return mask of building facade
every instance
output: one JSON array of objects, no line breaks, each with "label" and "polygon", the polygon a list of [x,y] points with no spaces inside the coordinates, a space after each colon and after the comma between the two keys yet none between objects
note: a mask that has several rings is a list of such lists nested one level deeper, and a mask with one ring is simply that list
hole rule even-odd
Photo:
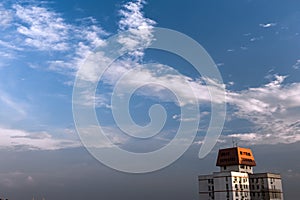
[{"label": "building facade", "polygon": [[256,165],[256,163],[253,155],[251,149],[238,147],[232,147],[234,148],[223,149],[219,150],[218,157],[216,165],[220,167],[220,171],[209,175],[202,175],[198,177],[199,183],[199,194],[200,200],[275,200],[283,200],[282,185],[280,175],[271,173],[260,173],[254,174],[253,169]]}]

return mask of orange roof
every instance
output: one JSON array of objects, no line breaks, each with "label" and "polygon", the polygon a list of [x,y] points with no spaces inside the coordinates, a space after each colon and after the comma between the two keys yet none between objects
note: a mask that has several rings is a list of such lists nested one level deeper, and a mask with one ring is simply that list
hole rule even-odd
[{"label": "orange roof", "polygon": [[217,162],[216,166],[222,166],[239,165],[256,166],[256,163],[253,155],[251,149],[247,148],[235,147],[232,148],[222,149],[219,150]]}]

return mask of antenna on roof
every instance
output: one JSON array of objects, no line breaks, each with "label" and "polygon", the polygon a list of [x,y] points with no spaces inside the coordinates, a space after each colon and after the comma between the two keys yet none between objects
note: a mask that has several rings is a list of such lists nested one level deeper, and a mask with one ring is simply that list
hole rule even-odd
[{"label": "antenna on roof", "polygon": [[233,136],[232,139],[233,147],[237,147],[238,146],[238,142],[235,140],[234,140]]}]

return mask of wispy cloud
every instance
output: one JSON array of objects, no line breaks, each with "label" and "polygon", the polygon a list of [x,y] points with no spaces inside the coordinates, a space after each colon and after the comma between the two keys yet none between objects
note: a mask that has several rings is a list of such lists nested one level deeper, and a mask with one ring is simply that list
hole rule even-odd
[{"label": "wispy cloud", "polygon": [[[113,63],[114,67],[110,67],[107,72],[104,78],[109,84],[113,85],[118,78],[123,74],[135,66],[136,66],[136,62],[140,60],[144,55],[144,51],[151,43],[153,39],[152,31],[154,26],[156,22],[150,19],[145,17],[142,11],[145,2],[141,0],[126,3],[119,12],[121,18],[118,24],[119,26],[119,32],[123,32],[125,31],[129,34],[122,34],[118,36],[117,41],[123,48],[129,50],[129,56]],[[79,65],[83,64],[83,61],[86,56],[80,57],[80,55],[90,55],[89,59],[85,63],[86,67],[80,75],[80,79],[81,78],[88,81],[98,81],[97,73],[94,72],[97,70],[97,63],[105,63],[109,64],[112,60],[106,54],[107,52],[98,51],[91,56],[92,50],[90,47],[83,43],[79,43],[76,54],[80,59],[77,59]],[[105,42],[102,43],[105,45]]]},{"label": "wispy cloud", "polygon": [[50,133],[44,132],[30,132],[23,130],[12,129],[0,127],[0,148],[3,149],[10,149],[23,151],[30,150],[54,150],[66,148],[72,148],[76,147],[81,146],[79,142],[77,141],[64,139],[54,138]]},{"label": "wispy cloud", "polygon": [[0,29],[4,29],[10,26],[12,21],[13,21],[13,15],[12,11],[8,10],[5,8],[4,8],[3,4],[0,3]]},{"label": "wispy cloud", "polygon": [[296,62],[292,67],[295,69],[300,69],[300,59],[296,61]]},{"label": "wispy cloud", "polygon": [[70,28],[58,14],[43,7],[33,6],[23,6],[16,3],[13,7],[15,11],[17,17],[20,23],[17,28],[18,33],[19,33],[25,37],[25,43],[29,46],[35,47],[40,50],[53,50],[62,51],[66,50],[70,48],[67,42],[68,36],[68,32]]},{"label": "wispy cloud", "polygon": [[277,23],[267,23],[263,24],[259,24],[260,27],[264,28],[268,28],[273,27],[277,25]]},{"label": "wispy cloud", "polygon": [[3,58],[9,59],[16,58],[21,56],[26,57],[28,52],[35,52],[37,56],[43,57],[44,53],[48,53],[47,59],[39,65],[50,67],[48,69],[61,73],[72,76],[86,57],[95,47],[103,45],[105,43],[102,37],[107,37],[108,33],[101,28],[96,20],[92,17],[85,18],[76,20],[76,23],[67,23],[62,14],[57,12],[50,8],[49,8],[47,3],[40,3],[33,1],[29,5],[21,1],[14,4],[7,3],[6,7],[0,5],[0,14],[1,12],[0,22],[3,26],[7,23],[11,28],[4,30],[0,38],[0,46],[4,47],[0,50]]},{"label": "wispy cloud", "polygon": [[261,37],[253,37],[249,40],[252,42],[259,41],[259,40],[263,40],[263,36],[259,36]]},{"label": "wispy cloud", "polygon": [[14,44],[12,44],[8,42],[1,40],[0,41],[0,46],[2,46],[9,49],[21,51],[24,50],[23,48],[19,47]]},{"label": "wispy cloud", "polygon": [[121,19],[119,23],[119,27],[121,31],[129,31],[130,35],[127,37],[120,37],[118,41],[130,50],[139,49],[130,54],[138,57],[143,56],[143,49],[150,45],[152,41],[153,37],[152,32],[153,26],[156,22],[148,18],[146,18],[142,12],[143,6],[146,2],[142,0],[136,0],[138,1],[128,3],[124,5],[123,9],[120,10]]},{"label": "wispy cloud", "polygon": [[[59,52],[60,55],[49,56],[45,63],[51,71],[73,76],[78,68],[92,51],[95,47],[105,45],[105,38],[110,34],[103,30],[94,18],[90,17],[78,20],[76,25],[66,22],[62,15],[42,5],[27,6],[17,2],[7,10],[0,4],[0,25],[3,29],[13,25],[15,32],[9,31],[5,33],[11,40],[0,39],[0,45],[12,52],[2,52],[2,55],[8,57],[14,51]],[[241,91],[233,91],[227,90],[227,102],[235,108],[234,117],[245,119],[253,123],[254,129],[252,133],[237,133],[233,136],[244,138],[255,137],[255,142],[278,142],[282,140],[286,142],[291,142],[298,139],[299,131],[298,121],[299,117],[299,100],[300,83],[284,84],[285,76],[275,76],[275,80],[263,86]],[[106,71],[102,81],[106,84],[113,86],[122,75],[127,73],[135,66],[135,76],[123,87],[129,87],[138,83],[151,82],[163,85],[169,85],[188,101],[192,97],[184,82],[188,83],[194,94],[200,103],[208,103],[213,100],[217,103],[222,103],[222,98],[211,99],[205,81],[214,81],[199,78],[195,79],[185,76],[181,76],[170,73],[163,74],[158,71],[140,67],[135,61],[140,61],[144,54],[144,50],[153,40],[152,30],[156,22],[144,16],[142,11],[145,1],[139,0],[126,3],[119,12],[121,18],[119,22],[119,31],[128,31],[129,35],[118,38],[118,42],[128,49],[134,50],[127,59],[117,61]],[[19,136],[13,138],[17,140],[20,145],[30,145],[34,148],[48,149],[60,147],[63,141],[58,141],[48,136],[43,139],[34,139],[27,137],[31,134],[21,130],[16,130]],[[138,94],[156,98],[162,101],[174,101],[174,96],[170,95],[161,87],[154,87],[150,90],[146,88]],[[0,95],[0,101],[8,107],[26,115],[26,110],[7,95]],[[107,99],[109,95],[93,97],[87,96],[86,104],[90,104],[96,101],[97,107],[110,107]],[[98,78],[94,68],[87,68],[82,75],[85,80],[96,82]],[[106,63],[109,58],[98,52],[94,61]],[[258,25],[263,28],[276,27],[277,23],[267,23]],[[173,67],[157,64],[156,67],[167,71]],[[255,37],[245,34],[252,42],[262,39],[262,37]],[[13,130],[1,129],[7,133],[12,134]],[[226,87],[215,83],[215,88],[218,92],[218,87]],[[6,141],[12,141],[11,137],[6,134]],[[293,67],[298,70],[299,61]],[[228,49],[227,52],[232,52],[236,49]],[[273,140],[269,139],[271,132]],[[245,45],[240,48],[246,50]],[[34,143],[39,140],[41,144]],[[92,65],[95,63],[87,63]]]},{"label": "wispy cloud", "polygon": [[[2,109],[0,109],[4,113],[9,111],[9,110],[13,110],[13,113],[16,113],[16,116],[23,118],[27,116],[26,106],[25,106],[23,102],[19,101],[18,101],[14,99],[8,94],[4,91],[0,89],[0,105],[1,103],[3,105]],[[8,112],[10,113],[12,112]]]},{"label": "wispy cloud", "polygon": [[256,137],[252,141],[256,143],[291,143],[299,141],[300,128],[299,124],[300,114],[299,116],[300,104],[300,83],[287,84],[283,84],[286,77],[284,76],[275,75],[275,79],[271,82],[261,87],[255,88],[251,88],[238,92],[228,91],[228,103],[235,106],[236,110],[233,114],[239,118],[249,120],[253,125],[253,133],[238,133],[232,136],[239,136],[240,140],[245,140],[250,137]]}]

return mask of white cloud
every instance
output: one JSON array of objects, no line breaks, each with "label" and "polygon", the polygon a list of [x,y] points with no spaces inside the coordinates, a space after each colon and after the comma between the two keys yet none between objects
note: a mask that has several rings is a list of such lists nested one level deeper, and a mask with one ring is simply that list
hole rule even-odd
[{"label": "white cloud", "polygon": [[[32,47],[39,51],[56,51],[65,52],[62,57],[55,57],[46,61],[50,70],[70,75],[74,73],[95,47],[105,45],[104,38],[109,35],[99,26],[94,18],[82,19],[82,25],[72,25],[67,23],[60,14],[42,6],[23,6],[19,4],[13,5],[14,13],[0,6],[0,26],[5,27],[9,25],[16,26],[17,34],[16,39],[9,42],[0,39],[0,45],[11,50],[25,51]],[[276,76],[275,80],[263,86],[241,91],[227,91],[227,102],[236,109],[235,116],[253,122],[255,130],[251,133],[238,133],[234,135],[245,140],[254,136],[254,141],[267,142],[277,142],[281,139],[285,142],[291,142],[299,138],[299,127],[297,119],[299,119],[300,83],[284,85],[285,76]],[[107,70],[103,80],[107,84],[114,85],[121,76],[137,65],[132,62],[144,56],[144,50],[153,40],[152,30],[156,22],[145,17],[142,11],[145,1],[138,0],[125,4],[120,13],[119,31],[130,31],[128,37],[119,37],[118,41],[125,47],[131,49],[136,49],[128,60],[117,61]],[[216,99],[212,100],[204,81],[214,81],[202,79],[195,80],[188,77],[166,73],[162,74],[158,71],[141,67],[136,69],[136,75],[127,83],[126,88],[138,83],[151,82],[161,85],[170,85],[176,92],[187,100],[191,99],[191,91],[186,89],[185,81],[189,84],[200,103],[207,103],[211,101],[222,104],[224,96],[219,88],[224,85],[212,84],[218,95]],[[61,146],[62,142],[49,137],[37,139],[27,138],[30,133],[16,130],[20,137],[14,138],[21,146],[29,145],[33,148],[49,149]],[[168,95],[163,87],[155,87],[150,90],[142,90],[140,95],[151,96],[166,101],[174,100],[174,96]],[[0,100],[9,107],[25,115],[26,110],[6,95],[1,95]],[[99,79],[93,67],[88,67],[81,75],[83,79],[95,82]],[[106,96],[93,97],[87,96],[89,100],[96,101],[98,106],[109,106]],[[106,63],[111,60],[99,52],[98,57],[93,61]],[[13,132],[7,129],[0,129],[7,133],[4,140],[9,141]],[[276,22],[259,25],[264,28],[276,26]],[[171,67],[157,64],[163,70],[167,70]],[[293,67],[297,69],[300,62],[298,61]],[[251,41],[262,39],[253,37]],[[15,17],[19,20],[11,23]],[[8,57],[8,53],[0,55]],[[228,49],[232,53],[235,49]],[[95,63],[87,63],[92,66]],[[86,101],[89,105],[92,101]],[[40,144],[35,143],[40,140]]]},{"label": "white cloud", "polygon": [[[105,40],[102,38],[110,35],[100,27],[97,21],[92,17],[85,18],[76,20],[76,23],[68,23],[64,20],[63,15],[47,7],[46,4],[39,4],[36,2],[32,2],[30,6],[20,2],[13,5],[12,4],[10,9],[4,10],[12,14],[10,24],[13,28],[6,30],[3,34],[3,38],[0,42],[0,47],[3,46],[3,50],[0,55],[4,58],[10,59],[22,56],[26,56],[27,51],[38,53],[36,54],[42,56],[44,52],[49,52],[48,60],[46,59],[44,63],[40,63],[41,66],[49,66],[49,69],[66,75],[73,76],[75,72],[94,48],[105,45]],[[0,6],[0,12],[2,7]]]},{"label": "white cloud", "polygon": [[11,10],[4,8],[4,7],[0,2],[0,28],[3,29],[4,29],[10,26],[12,21],[13,21],[13,14]]},{"label": "white cloud", "polygon": [[260,41],[258,40],[263,40],[263,36],[259,36],[261,37],[254,37],[250,39],[251,42]]},{"label": "white cloud", "polygon": [[259,24],[260,27],[264,28],[268,28],[273,27],[277,25],[277,23],[268,23],[264,24]]},{"label": "white cloud", "polygon": [[[4,51],[0,51],[0,57],[3,59],[11,59],[15,58],[15,54],[10,52]],[[8,63],[1,61],[0,63],[0,67],[8,66]]]},{"label": "white cloud", "polygon": [[[150,45],[153,39],[152,30],[155,23],[153,20],[146,18],[142,12],[143,7],[145,2],[141,0],[138,0],[134,2],[129,2],[125,4],[119,12],[121,16],[119,23],[119,32],[127,31],[128,34],[123,34],[119,35],[117,40],[121,45],[124,49],[133,50],[129,53],[129,57],[114,62],[113,65],[118,67],[111,67],[107,70],[106,77],[103,78],[110,83],[109,84],[113,85],[118,78],[127,71],[132,68],[136,65],[133,61],[137,61],[144,56],[144,49]],[[98,75],[95,71],[99,71],[97,67],[98,63],[102,63],[103,65],[108,64],[112,61],[106,54],[106,52],[97,51],[97,52],[92,54],[92,48],[84,42],[80,42],[75,53],[77,58],[74,61],[76,66],[81,66],[85,68],[83,69],[79,75],[80,78],[84,80],[93,82],[98,81]],[[94,36],[96,34],[89,34],[89,41],[95,41]],[[98,45],[105,45],[104,40],[99,40]],[[88,60],[86,60],[88,55],[90,56]]]},{"label": "white cloud", "polygon": [[275,79],[271,82],[261,87],[251,88],[238,92],[228,91],[228,103],[234,106],[236,110],[234,114],[237,118],[245,119],[253,123],[253,133],[239,133],[233,136],[239,137],[242,140],[247,140],[252,137],[251,141],[257,143],[291,143],[300,141],[300,83],[283,84],[286,76],[275,75]]},{"label": "white cloud", "polygon": [[242,51],[243,49],[244,51],[249,49],[247,48],[249,47],[243,46],[240,47]]},{"label": "white cloud", "polygon": [[23,48],[19,47],[14,44],[1,40],[0,41],[0,46],[2,46],[9,49],[21,51],[24,50]]},{"label": "white cloud", "polygon": [[67,50],[70,48],[67,42],[68,37],[68,33],[70,28],[58,14],[48,9],[43,7],[33,6],[24,6],[17,4],[12,7],[15,9],[16,16],[22,23],[18,25],[17,30],[21,35],[25,36],[25,43],[30,46],[34,47],[40,50],[49,50],[62,51]]},{"label": "white cloud", "polygon": [[55,150],[65,148],[71,148],[80,146],[80,143],[78,141],[63,139],[54,138],[52,135],[46,132],[30,132],[23,130],[11,129],[0,127],[0,148],[3,149],[26,150]]},{"label": "white cloud", "polygon": [[[103,80],[104,83],[114,86],[120,79],[124,75],[130,72],[130,77],[125,78],[125,80],[126,84],[119,84],[119,87],[122,87],[122,91],[128,91],[128,88],[133,88],[139,85],[143,85],[146,83],[153,83],[150,87],[146,87],[139,91],[139,94],[148,97],[152,97],[157,98],[161,101],[170,102],[176,102],[174,94],[184,100],[183,104],[187,104],[194,101],[196,99],[201,103],[206,103],[210,102],[219,103],[224,103],[224,94],[223,89],[225,86],[214,81],[206,78],[202,78],[197,80],[194,80],[187,76],[182,75],[173,68],[169,66],[156,63],[157,64],[151,64],[151,67],[146,67],[142,65],[137,64],[133,62],[125,61],[115,63],[108,69],[104,75]],[[209,89],[214,90],[215,94],[216,94],[215,98],[212,98],[209,92]],[[135,66],[132,70],[129,68]],[[207,82],[210,85],[206,85]],[[168,92],[169,89],[172,92]]]},{"label": "white cloud", "polygon": [[143,49],[150,45],[153,39],[152,31],[153,27],[156,23],[156,22],[148,18],[144,17],[144,15],[141,11],[145,2],[142,0],[138,0],[134,2],[130,2],[126,3],[121,11],[120,9],[120,13],[122,17],[119,23],[119,27],[121,31],[129,31],[130,34],[126,37],[119,37],[119,42],[127,48],[131,50],[136,50],[130,55],[137,57],[143,56]]},{"label": "white cloud", "polygon": [[295,69],[300,69],[300,59],[298,59],[294,65],[292,67]]},{"label": "white cloud", "polygon": [[[60,60],[55,60],[49,61],[49,69],[67,75],[73,76],[80,66],[82,66],[89,55],[91,55],[94,49],[101,46],[105,46],[106,44],[105,40],[101,37],[107,37],[110,33],[105,32],[101,27],[97,25],[97,21],[92,18],[88,21],[84,20],[82,25],[77,26],[73,26],[72,30],[74,35],[69,35],[70,41],[74,40],[78,43],[72,44],[72,48],[66,57],[64,57]],[[94,77],[96,79],[94,71],[85,70],[84,73],[87,79]],[[105,61],[106,58],[102,56]],[[92,22],[94,24],[89,24]]]},{"label": "white cloud", "polygon": [[94,148],[110,148],[115,146],[116,145],[123,145],[128,142],[128,136],[126,135],[119,129],[112,126],[108,127],[109,126],[101,126],[101,128],[105,135],[108,139],[108,141],[104,141],[99,139],[98,134],[99,134],[99,130],[97,126],[89,125],[91,126],[83,127],[78,127],[80,131],[81,137],[85,139],[82,140],[85,142],[85,147]]}]

